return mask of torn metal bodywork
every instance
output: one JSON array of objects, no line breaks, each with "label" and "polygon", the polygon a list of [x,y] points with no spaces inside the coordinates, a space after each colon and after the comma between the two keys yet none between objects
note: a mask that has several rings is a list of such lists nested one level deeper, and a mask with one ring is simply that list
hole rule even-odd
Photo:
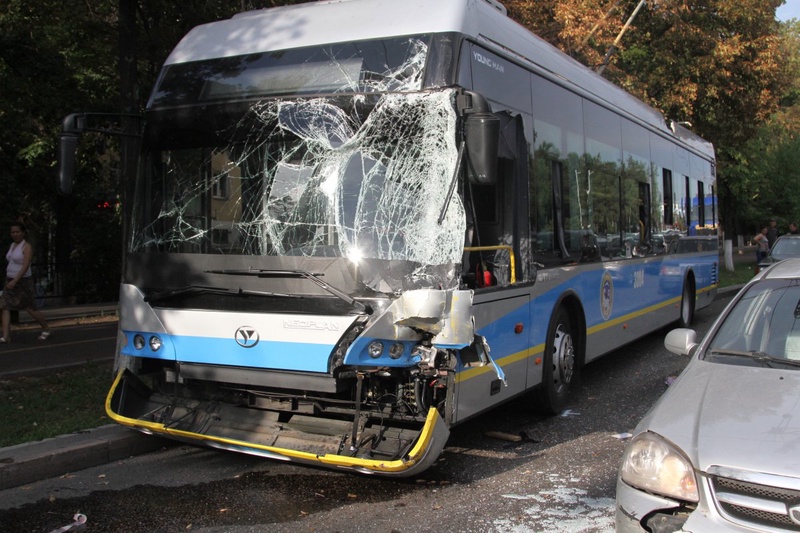
[{"label": "torn metal bodywork", "polygon": [[[476,338],[469,313],[472,291],[412,291],[386,305],[375,304],[373,315],[317,316],[270,315],[251,322],[246,334],[219,339],[239,317],[208,319],[203,310],[174,308],[179,300],[161,300],[160,306],[141,317],[144,295],[131,285],[123,287],[121,318],[123,364],[105,403],[108,414],[117,422],[147,432],[157,433],[181,440],[268,457],[385,475],[411,476],[425,469],[438,457],[448,437],[454,406],[453,389],[459,347],[469,347]],[[200,335],[207,351],[228,350],[228,355],[211,360],[190,356],[187,350]],[[276,347],[286,345],[286,329],[298,336],[289,349],[304,355],[300,358],[272,356]],[[329,368],[300,372],[295,369],[314,362],[316,356]],[[245,352],[252,359],[244,360],[235,352]],[[133,330],[145,326],[147,332]]]}]

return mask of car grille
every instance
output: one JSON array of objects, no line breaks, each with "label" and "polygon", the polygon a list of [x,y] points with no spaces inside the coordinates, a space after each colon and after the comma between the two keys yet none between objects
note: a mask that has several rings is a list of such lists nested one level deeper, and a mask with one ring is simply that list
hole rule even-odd
[{"label": "car grille", "polygon": [[723,516],[729,520],[745,525],[761,529],[785,531],[800,531],[800,526],[792,521],[788,513],[788,508],[800,502],[800,490],[788,489],[743,481],[726,477],[712,476],[711,480],[714,499]]}]

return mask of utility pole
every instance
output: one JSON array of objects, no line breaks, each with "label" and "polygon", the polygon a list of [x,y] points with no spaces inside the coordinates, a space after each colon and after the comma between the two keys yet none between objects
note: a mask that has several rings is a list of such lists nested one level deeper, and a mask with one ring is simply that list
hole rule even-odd
[{"label": "utility pole", "polygon": [[626,22],[613,43],[606,52],[603,62],[596,70],[598,74],[602,75],[616,49],[624,34],[644,4],[646,0],[640,0],[633,12]]}]

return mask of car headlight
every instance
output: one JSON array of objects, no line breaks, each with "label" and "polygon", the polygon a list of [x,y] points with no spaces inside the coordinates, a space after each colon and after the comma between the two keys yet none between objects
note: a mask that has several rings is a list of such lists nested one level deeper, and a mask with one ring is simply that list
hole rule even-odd
[{"label": "car headlight", "polygon": [[681,500],[695,502],[699,501],[699,497],[695,473],[690,461],[676,448],[658,435],[646,432],[639,435],[632,440],[627,447],[622,461],[620,475],[622,480],[632,486],[646,491]]}]

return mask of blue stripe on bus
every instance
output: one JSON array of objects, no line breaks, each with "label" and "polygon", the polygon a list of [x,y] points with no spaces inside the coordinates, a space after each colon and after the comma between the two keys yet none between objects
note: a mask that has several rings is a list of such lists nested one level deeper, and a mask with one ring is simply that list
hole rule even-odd
[{"label": "blue stripe on bus", "polygon": [[[591,271],[581,273],[553,286],[545,292],[531,297],[530,304],[530,321],[525,325],[527,342],[520,343],[521,338],[509,333],[519,318],[524,305],[481,325],[477,333],[486,337],[491,349],[491,356],[496,361],[508,356],[521,353],[545,342],[548,325],[556,300],[567,290],[573,290],[581,301],[588,331],[596,331],[621,320],[630,320],[645,312],[653,311],[657,308],[679,303],[687,270],[691,266],[695,276],[697,295],[713,286],[717,281],[713,274],[717,257],[710,254],[704,257],[675,255],[652,261],[640,262],[609,262]],[[613,282],[613,306],[608,317],[603,317],[600,301],[602,281],[605,272],[610,272]],[[665,269],[671,271],[671,275],[665,275]],[[643,275],[637,278],[637,272],[641,271]],[[674,312],[677,320],[677,307]]]},{"label": "blue stripe on bus", "polygon": [[[656,261],[627,264],[612,262],[591,271],[578,274],[554,286],[504,315],[495,317],[479,327],[478,333],[487,337],[493,359],[497,360],[510,355],[521,353],[544,342],[555,300],[568,289],[573,290],[582,302],[587,328],[590,332],[621,319],[632,319],[639,313],[680,297],[688,260],[676,255]],[[136,350],[132,344],[133,335],[139,332],[126,332],[128,342],[121,352],[125,355],[189,362],[296,371],[328,372],[330,356],[334,346],[296,342],[262,341],[253,348],[242,348],[231,338],[218,338],[179,336],[159,334],[164,346],[156,353],[147,346],[142,350]],[[716,282],[711,273],[713,269],[713,257],[692,257],[698,294]],[[613,307],[607,319],[602,316],[600,301],[602,279],[605,272],[610,272],[613,280],[614,298]],[[369,358],[351,346],[347,360],[347,364],[370,365]],[[372,363],[400,367],[414,364],[407,351],[399,361],[378,360]],[[531,319],[524,324],[524,335],[513,335],[515,323],[525,322],[529,312]],[[635,286],[636,271],[643,271],[643,286]],[[363,349],[371,339],[360,339],[354,344]],[[665,276],[665,269],[673,270],[674,274]],[[142,333],[147,340],[153,335]]]},{"label": "blue stripe on bus", "polygon": [[[126,332],[129,342],[122,352],[126,356],[147,357],[175,361],[208,364],[218,364],[244,367],[315,372],[328,372],[330,355],[333,349],[331,345],[290,342],[262,341],[252,348],[240,347],[233,338],[218,338],[183,336],[159,334],[163,344],[160,350],[154,352],[147,346],[141,350],[136,350],[131,341],[135,332]],[[145,334],[146,339],[153,335]]]}]

